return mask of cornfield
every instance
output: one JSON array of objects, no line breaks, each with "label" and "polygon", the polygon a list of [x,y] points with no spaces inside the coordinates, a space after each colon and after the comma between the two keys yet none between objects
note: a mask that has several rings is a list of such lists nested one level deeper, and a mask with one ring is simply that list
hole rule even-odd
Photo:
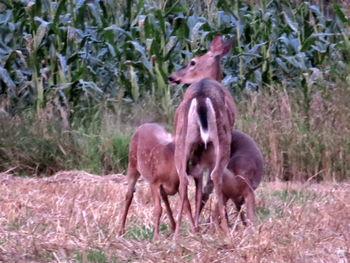
[{"label": "cornfield", "polygon": [[[0,0],[0,262],[267,262],[350,262],[349,232],[350,122],[350,6],[346,0],[292,0],[200,0],[196,1],[174,0]],[[261,148],[265,161],[264,181],[256,191],[256,223],[244,228],[229,203],[227,208],[232,230],[223,238],[219,237],[212,221],[213,198],[209,200],[201,216],[200,233],[191,233],[185,221],[181,228],[180,242],[174,243],[166,214],[161,217],[161,241],[152,243],[153,209],[147,182],[140,180],[128,217],[125,236],[117,236],[117,229],[126,191],[126,172],[130,136],[137,126],[145,122],[159,122],[171,132],[174,112],[187,85],[175,87],[167,83],[167,76],[178,69],[193,57],[206,51],[209,43],[217,33],[233,39],[232,52],[222,60],[223,83],[233,94],[239,112],[234,128],[248,133]],[[190,200],[194,201],[194,190],[192,184],[189,190]],[[174,209],[178,200],[176,196],[169,199]]]},{"label": "cornfield", "polygon": [[[0,101],[1,113],[0,166],[3,170],[12,169],[29,174],[50,174],[60,169],[81,168],[101,173],[125,169],[128,138],[134,127],[145,121],[159,121],[171,128],[174,111],[185,87],[173,87],[167,83],[167,76],[194,56],[205,51],[208,43],[217,33],[234,39],[232,53],[223,61],[224,77],[223,82],[233,93],[241,113],[237,128],[253,134],[265,153],[269,172],[282,173],[289,178],[288,173],[306,173],[308,177],[326,170],[327,178],[344,179],[348,170],[349,134],[349,110],[348,99],[350,49],[349,32],[350,21],[347,16],[346,3],[338,2],[325,6],[322,1],[229,1],[225,0],[188,2],[183,0],[174,1],[156,0],[113,1],[109,0],[26,0],[20,1],[0,0]],[[261,126],[269,129],[294,128],[293,132],[305,153],[300,157],[297,152],[288,152],[290,140],[285,137],[286,130],[276,130],[268,136],[254,128],[258,122],[265,120],[272,116],[286,124],[269,127],[268,122]],[[315,131],[315,123],[328,123],[329,114],[335,119],[323,131],[329,135],[335,123],[343,122],[335,127],[340,137],[336,146],[330,135],[319,137],[320,126]],[[249,112],[254,106],[249,102],[260,97],[264,98],[257,112]],[[276,108],[288,109],[276,116]],[[312,165],[307,164],[308,156],[312,156]],[[289,110],[292,114],[286,120],[285,113]],[[315,112],[316,103],[323,109]],[[333,97],[345,98],[338,103]],[[336,164],[326,162],[330,159],[335,160]],[[116,146],[115,142],[122,142],[122,146]],[[301,160],[302,167],[295,164]],[[271,179],[281,175],[271,175]],[[327,114],[320,117],[320,112]]]}]

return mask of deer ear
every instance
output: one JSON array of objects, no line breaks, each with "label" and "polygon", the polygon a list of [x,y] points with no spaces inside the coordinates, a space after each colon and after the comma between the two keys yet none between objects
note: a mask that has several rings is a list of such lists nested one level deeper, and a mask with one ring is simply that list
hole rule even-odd
[{"label": "deer ear", "polygon": [[212,40],[209,48],[210,52],[211,52],[216,55],[221,53],[221,52],[223,45],[223,40],[221,35],[216,35],[213,40]]},{"label": "deer ear", "polygon": [[216,35],[212,41],[209,48],[210,52],[211,52],[215,55],[225,56],[226,55],[230,52],[232,44],[232,39],[224,40],[223,39],[221,35]]},{"label": "deer ear", "polygon": [[224,56],[228,54],[229,53],[230,53],[232,47],[233,39],[231,38],[226,40],[225,40],[223,44],[223,47],[221,56]]}]

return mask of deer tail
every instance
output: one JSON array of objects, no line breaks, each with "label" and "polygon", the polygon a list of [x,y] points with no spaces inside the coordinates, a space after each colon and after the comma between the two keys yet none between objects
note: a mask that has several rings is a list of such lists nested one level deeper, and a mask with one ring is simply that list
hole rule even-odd
[{"label": "deer tail", "polygon": [[[206,147],[209,140],[210,134],[209,123],[215,122],[216,121],[212,119],[215,118],[215,113],[213,105],[210,99],[211,98],[205,98],[205,100],[199,100],[196,98],[194,98],[191,103],[189,111],[189,118],[192,119],[194,118],[198,120],[197,121],[200,131],[200,136]],[[197,115],[197,117],[194,116]]]},{"label": "deer tail", "polygon": [[200,135],[206,147],[209,140],[210,135],[209,126],[208,122],[212,123],[214,120],[211,119],[215,118],[215,113],[214,108],[212,102],[210,98],[206,98],[203,102],[199,104],[197,108],[197,112],[199,119]]}]

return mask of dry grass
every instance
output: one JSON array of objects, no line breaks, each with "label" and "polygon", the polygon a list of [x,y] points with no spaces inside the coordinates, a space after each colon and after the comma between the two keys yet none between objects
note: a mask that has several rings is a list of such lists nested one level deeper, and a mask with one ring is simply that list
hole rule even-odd
[{"label": "dry grass", "polygon": [[[184,231],[179,241],[175,243],[170,236],[168,228],[163,223],[162,240],[155,243],[151,242],[152,212],[152,203],[146,182],[140,182],[127,221],[127,233],[125,237],[116,236],[117,225],[124,198],[126,182],[124,175],[113,175],[102,177],[77,171],[59,173],[54,176],[46,178],[26,178],[14,177],[8,174],[0,174],[0,262],[345,262],[350,262],[350,183],[332,184],[305,184],[263,183],[257,191],[257,224],[251,228],[244,228],[233,217],[233,209],[229,209],[230,221],[234,227],[228,237],[222,238],[213,232],[213,223],[209,222],[209,208],[202,217],[201,234],[194,234]],[[165,214],[161,221],[167,222]],[[174,204],[177,197],[170,200]]]}]

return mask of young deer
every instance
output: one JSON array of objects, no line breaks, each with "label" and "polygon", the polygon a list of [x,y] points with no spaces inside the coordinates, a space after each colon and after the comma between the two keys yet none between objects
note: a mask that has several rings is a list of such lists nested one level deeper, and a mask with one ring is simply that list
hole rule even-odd
[{"label": "young deer", "polygon": [[[246,224],[245,216],[241,209],[242,206],[245,202],[246,206],[247,216],[250,223],[254,223],[255,201],[254,190],[257,188],[261,181],[263,173],[263,162],[264,162],[262,154],[260,150],[252,138],[246,134],[235,129],[232,133],[231,152],[231,157],[223,178],[223,187],[222,189],[224,197],[224,202],[225,206],[228,199],[232,200],[236,206],[237,210],[242,212],[240,213],[243,224]],[[213,189],[212,182],[209,181],[204,191],[203,198],[199,209],[201,211],[209,197],[209,196]],[[202,155],[200,159],[195,160],[196,169],[203,169],[207,167],[201,167],[201,163],[209,163],[204,159],[211,159],[211,156],[206,155]]]},{"label": "young deer", "polygon": [[[154,240],[159,239],[159,224],[162,211],[160,198],[162,198],[165,204],[167,213],[169,218],[172,229],[174,232],[176,224],[172,214],[167,195],[173,195],[178,191],[179,185],[179,181],[174,162],[174,142],[171,134],[165,131],[163,127],[154,123],[147,123],[142,125],[136,130],[131,139],[129,147],[129,159],[127,176],[128,180],[128,188],[125,199],[124,211],[120,221],[119,236],[125,233],[125,223],[129,208],[132,201],[136,183],[140,176],[147,180],[150,186],[154,203]],[[189,203],[187,203],[186,208],[189,212]],[[192,225],[194,228],[194,223],[192,219]]]},{"label": "young deer", "polygon": [[[232,96],[227,89],[220,84],[221,76],[220,59],[230,52],[232,40],[223,40],[222,36],[216,36],[213,40],[210,45],[209,51],[203,55],[193,58],[190,63],[168,77],[169,81],[177,84],[182,83],[191,84],[185,93],[183,99],[176,111],[175,118],[175,164],[180,180],[179,192],[181,198],[175,233],[175,238],[178,236],[181,223],[184,204],[189,202],[187,190],[188,185],[187,170],[187,164],[190,162],[192,153],[204,144],[203,151],[205,152],[209,151],[213,153],[214,159],[214,165],[210,175],[213,180],[215,191],[217,195],[220,216],[223,220],[221,225],[224,231],[228,231],[228,225],[225,219],[225,208],[223,203],[224,199],[222,189],[222,182],[223,172],[229,162],[230,156],[231,132],[235,119],[235,108]],[[195,226],[198,227],[198,221],[199,213],[196,208]],[[192,217],[191,211],[189,211],[190,217]],[[197,198],[201,200],[201,196]]]}]

